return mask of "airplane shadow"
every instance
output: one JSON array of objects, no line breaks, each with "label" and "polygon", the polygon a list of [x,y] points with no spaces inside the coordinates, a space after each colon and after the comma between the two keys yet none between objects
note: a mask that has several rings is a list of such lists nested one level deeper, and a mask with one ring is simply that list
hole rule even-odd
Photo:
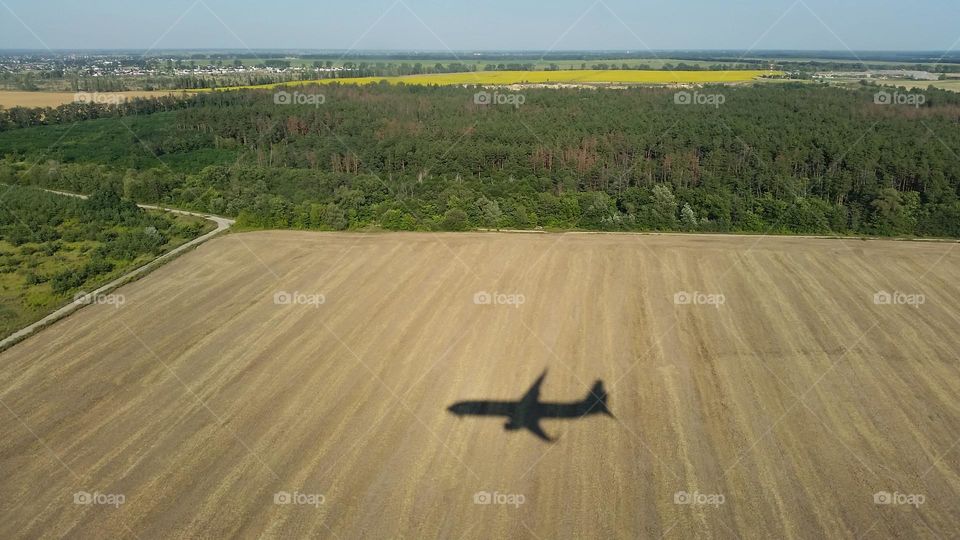
[{"label": "airplane shadow", "polygon": [[503,428],[508,431],[526,429],[544,441],[550,442],[554,440],[544,432],[539,423],[543,419],[575,419],[597,414],[613,416],[608,407],[608,395],[604,388],[602,381],[598,380],[582,401],[566,403],[540,402],[540,388],[546,376],[545,370],[522,398],[517,401],[464,401],[453,404],[446,410],[457,416],[502,416],[508,419]]}]

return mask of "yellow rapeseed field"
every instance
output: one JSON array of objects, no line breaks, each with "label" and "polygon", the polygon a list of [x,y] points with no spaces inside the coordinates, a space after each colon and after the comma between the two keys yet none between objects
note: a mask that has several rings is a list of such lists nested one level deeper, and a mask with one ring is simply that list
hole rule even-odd
[{"label": "yellow rapeseed field", "polygon": [[[373,84],[386,81],[392,84],[443,85],[470,85],[559,84],[690,84],[747,82],[765,76],[779,76],[782,72],[758,70],[714,71],[608,70],[569,70],[567,71],[495,71],[418,75],[391,77],[373,77],[330,79],[284,83],[284,85],[327,84],[335,83],[348,84]],[[268,84],[248,88],[270,88],[282,85]]]}]

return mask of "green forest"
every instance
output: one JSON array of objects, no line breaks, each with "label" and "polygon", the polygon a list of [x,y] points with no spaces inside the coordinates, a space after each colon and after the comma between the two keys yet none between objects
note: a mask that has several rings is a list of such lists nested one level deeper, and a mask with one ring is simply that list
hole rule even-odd
[{"label": "green forest", "polygon": [[854,90],[805,84],[762,84],[689,89],[691,93],[724,96],[721,105],[678,104],[672,88],[524,89],[522,106],[476,104],[477,88],[335,84],[290,88],[286,91],[324,96],[310,105],[276,104],[272,90],[203,93],[178,104],[140,105],[120,111],[96,112],[97,119],[38,112],[29,123],[0,122],[0,182],[64,189],[79,192],[112,191],[125,198],[238,217],[246,227],[333,230],[579,229],[613,231],[677,231],[944,237],[960,237],[960,95],[928,88],[920,105],[875,104],[878,87],[864,85]]}]

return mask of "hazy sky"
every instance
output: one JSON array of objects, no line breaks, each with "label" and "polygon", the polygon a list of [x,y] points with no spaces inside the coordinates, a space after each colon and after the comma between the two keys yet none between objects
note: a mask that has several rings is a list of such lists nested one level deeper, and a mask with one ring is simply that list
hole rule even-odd
[{"label": "hazy sky", "polygon": [[131,0],[0,0],[0,48],[268,48],[465,50],[700,49],[945,50],[957,46],[960,33],[960,0],[523,0],[354,0],[338,2],[295,0],[165,0],[158,2]]}]

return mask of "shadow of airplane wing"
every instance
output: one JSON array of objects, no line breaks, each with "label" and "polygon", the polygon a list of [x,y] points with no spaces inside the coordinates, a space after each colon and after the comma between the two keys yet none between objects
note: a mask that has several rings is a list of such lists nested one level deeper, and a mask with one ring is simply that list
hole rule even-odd
[{"label": "shadow of airplane wing", "polygon": [[539,402],[541,387],[547,374],[547,370],[544,371],[520,400],[520,403],[531,407],[536,406]]},{"label": "shadow of airplane wing", "polygon": [[527,429],[541,439],[547,442],[554,442],[555,439],[548,436],[543,430],[539,423],[539,419],[535,419],[524,426]]}]

